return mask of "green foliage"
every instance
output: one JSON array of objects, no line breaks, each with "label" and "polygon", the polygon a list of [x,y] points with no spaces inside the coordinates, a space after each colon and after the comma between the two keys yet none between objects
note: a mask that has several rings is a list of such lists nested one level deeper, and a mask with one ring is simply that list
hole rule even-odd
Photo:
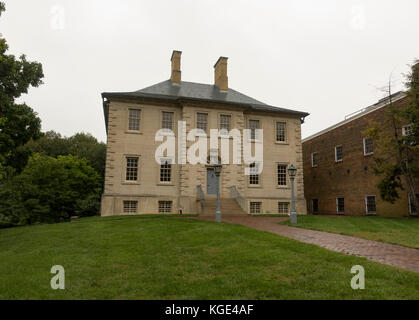
[{"label": "green foliage", "polygon": [[59,133],[52,131],[47,131],[40,139],[30,141],[27,146],[27,147],[31,152],[54,157],[61,155],[72,155],[87,159],[92,167],[100,174],[103,179],[104,175],[106,154],[106,144],[99,142],[90,133],[77,133],[69,138],[63,137]]},{"label": "green foliage", "polygon": [[73,215],[94,215],[98,213],[101,187],[101,179],[97,172],[89,166],[87,160],[69,155],[56,158],[36,154],[31,157],[22,173],[10,179],[6,183],[0,184],[0,198],[5,199],[0,204],[0,225],[6,226],[13,225],[67,221]]},{"label": "green foliage", "polygon": [[[412,67],[411,72],[406,76],[407,80],[407,105],[402,107],[390,103],[385,119],[382,123],[372,122],[370,127],[363,131],[364,136],[372,137],[376,146],[375,161],[373,168],[375,175],[379,177],[379,181],[377,185],[382,199],[393,204],[399,197],[399,191],[406,188],[411,195],[417,193],[414,189],[415,185],[414,181],[419,178],[419,147],[417,142],[419,141],[419,62],[417,61]],[[407,135],[402,135],[402,127],[405,125],[411,125],[411,133]],[[391,98],[389,91],[389,99]]]},{"label": "green foliage", "polygon": [[[0,38],[0,139],[0,153],[2,156],[0,160],[3,166],[9,166],[20,172],[26,163],[29,153],[24,150],[23,146],[31,139],[37,139],[40,134],[41,122],[37,115],[30,107],[25,104],[16,104],[15,99],[28,92],[29,86],[37,87],[42,83],[43,73],[41,64],[37,62],[31,62],[27,61],[25,55],[21,55],[18,59],[13,55],[6,54],[8,47],[5,39]],[[5,10],[4,3],[0,3],[0,13]]]}]

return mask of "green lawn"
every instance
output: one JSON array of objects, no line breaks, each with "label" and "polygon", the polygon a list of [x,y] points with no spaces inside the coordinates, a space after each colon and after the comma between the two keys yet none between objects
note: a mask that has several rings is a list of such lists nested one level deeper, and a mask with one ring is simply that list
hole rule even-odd
[{"label": "green lawn", "polygon": [[[298,222],[295,226],[303,228],[342,234],[368,239],[396,244],[419,249],[419,218],[392,218],[372,216],[364,217],[329,217],[314,215],[298,216]],[[282,224],[290,225],[289,220],[281,223]]]},{"label": "green lawn", "polygon": [[[255,230],[239,225],[202,221],[189,218],[161,217],[132,217],[85,218],[72,223],[23,227],[0,230],[0,299],[419,299],[419,274],[386,266],[358,257],[345,255],[269,233]],[[63,265],[66,273],[66,290],[52,290],[50,286],[50,268],[54,265]],[[350,288],[351,267],[357,263],[365,267],[366,290],[354,290]]]}]

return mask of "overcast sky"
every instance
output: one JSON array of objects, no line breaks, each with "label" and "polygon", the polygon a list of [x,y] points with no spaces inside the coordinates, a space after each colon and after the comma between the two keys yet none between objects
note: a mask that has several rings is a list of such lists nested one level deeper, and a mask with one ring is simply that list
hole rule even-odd
[{"label": "overcast sky", "polygon": [[187,1],[61,0],[3,0],[6,4],[6,11],[0,19],[0,31],[7,40],[10,48],[9,52],[18,55],[25,53],[29,59],[42,62],[45,76],[43,86],[31,89],[21,100],[29,104],[41,117],[43,130],[55,130],[67,136],[79,131],[90,132],[100,140],[107,141],[100,94],[105,91],[134,91],[168,79],[170,75],[170,57],[173,49],[182,51],[182,80],[213,84],[213,66],[220,55],[229,57],[229,87],[271,105],[305,111],[311,113],[303,127],[303,138],[344,119],[345,115],[374,103],[384,95],[378,88],[385,86],[392,74],[394,91],[403,89],[403,76],[414,59],[419,57],[419,0],[385,1],[381,0],[359,1],[317,0],[295,1],[205,1],[191,0]]}]

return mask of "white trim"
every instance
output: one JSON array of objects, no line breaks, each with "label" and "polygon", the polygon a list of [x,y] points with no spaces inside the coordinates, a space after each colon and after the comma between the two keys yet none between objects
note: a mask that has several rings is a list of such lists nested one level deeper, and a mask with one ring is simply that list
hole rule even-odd
[{"label": "white trim", "polygon": [[[345,209],[343,211],[339,211],[338,199],[343,199],[344,202],[344,197],[336,197],[336,210],[337,214],[344,214],[345,210]],[[343,206],[345,207],[345,205]]]},{"label": "white trim", "polygon": [[[364,111],[340,122],[316,133],[310,136],[303,139],[302,138],[302,143],[303,143],[324,134],[337,128],[352,121],[362,117],[383,107],[387,106],[390,102],[388,98],[387,99],[383,99],[378,102],[377,103],[372,105],[365,108]],[[400,91],[395,94],[392,99],[393,103],[397,101],[406,97],[407,95],[403,92]]]},{"label": "white trim", "polygon": [[[376,195],[365,195],[365,197],[366,215],[376,215],[377,210]],[[376,208],[375,212],[368,212],[367,199],[367,197],[374,197],[375,206]]]},{"label": "white trim", "polygon": [[[339,162],[343,161],[343,147],[342,145],[338,145],[336,146],[335,147],[335,162]],[[337,148],[340,147],[342,148],[342,157],[341,159],[337,159]]]},{"label": "white trim", "polygon": [[317,159],[317,163],[315,166],[314,164],[313,155],[316,154],[318,155],[318,152],[314,152],[312,153],[311,154],[311,161],[312,167],[317,167],[318,166],[318,157]]},{"label": "white trim", "polygon": [[366,147],[365,140],[367,139],[371,139],[372,141],[372,138],[368,137],[364,137],[363,140],[363,150],[364,156],[366,156],[374,154],[374,151],[367,153],[366,152]]}]

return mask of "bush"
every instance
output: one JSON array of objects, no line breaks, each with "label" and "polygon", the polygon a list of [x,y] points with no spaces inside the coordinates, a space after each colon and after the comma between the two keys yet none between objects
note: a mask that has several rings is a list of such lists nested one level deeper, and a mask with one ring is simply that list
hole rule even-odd
[{"label": "bush", "polygon": [[84,216],[97,214],[99,209],[101,186],[101,177],[92,167],[88,165],[88,161],[71,155],[54,158],[36,154],[29,159],[27,165],[21,173],[8,181],[0,185],[0,198],[5,200],[0,203],[0,225],[6,226],[39,223],[47,223],[67,221],[74,215]]}]

